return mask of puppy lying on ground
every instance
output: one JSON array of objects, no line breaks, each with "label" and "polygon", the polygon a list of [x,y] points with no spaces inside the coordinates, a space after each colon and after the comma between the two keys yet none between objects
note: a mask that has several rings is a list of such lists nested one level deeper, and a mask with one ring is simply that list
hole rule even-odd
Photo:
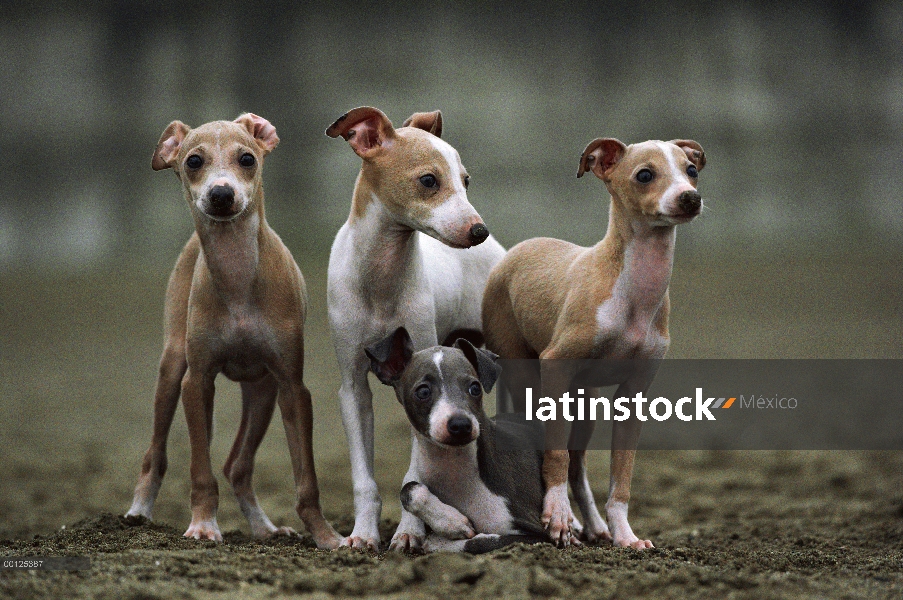
[{"label": "puppy lying on ground", "polygon": [[545,491],[542,479],[542,453],[534,443],[542,434],[532,423],[487,418],[482,406],[483,390],[490,391],[501,373],[494,354],[475,347],[465,339],[458,339],[453,347],[435,346],[415,353],[408,331],[401,327],[380,343],[366,349],[372,370],[383,384],[392,386],[413,427],[413,462],[416,478],[401,489],[401,501],[404,508],[425,522],[432,531],[423,547],[426,552],[442,550],[476,553],[487,552],[513,543],[551,541],[540,519]]}]

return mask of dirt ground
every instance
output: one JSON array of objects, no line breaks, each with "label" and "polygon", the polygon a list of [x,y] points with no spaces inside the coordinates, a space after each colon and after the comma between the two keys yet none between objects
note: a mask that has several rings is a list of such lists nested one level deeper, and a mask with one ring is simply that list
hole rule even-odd
[{"label": "dirt ground", "polygon": [[[74,572],[0,571],[0,596],[15,598],[269,598],[330,595],[453,597],[530,596],[700,598],[903,598],[903,452],[683,451],[639,454],[630,511],[635,531],[653,540],[657,549],[644,552],[597,546],[560,551],[549,546],[516,546],[479,557],[440,554],[422,557],[315,550],[309,536],[254,541],[222,477],[219,521],[227,540],[221,544],[182,539],[189,517],[188,447],[183,415],[178,412],[170,441],[170,467],[155,509],[155,523],[123,520],[150,432],[151,401],[158,357],[165,270],[117,267],[105,273],[38,277],[23,272],[0,275],[0,465],[0,556],[73,555],[91,557],[91,570]],[[672,287],[672,358],[865,358],[903,358],[903,284],[899,258],[839,256],[754,263],[736,257],[678,256]],[[313,307],[307,334],[307,381],[315,400],[315,446],[324,512],[344,534],[352,527],[352,494],[347,451],[337,406],[338,371],[325,322],[325,260],[300,261],[309,283]],[[408,434],[403,414],[388,390],[379,386],[375,400],[377,419],[377,478],[385,500],[383,536],[387,540],[399,516],[397,494],[408,456]],[[277,525],[302,527],[292,508],[291,471],[283,433],[277,418],[259,453],[255,481],[262,504]],[[238,386],[220,380],[212,456],[221,466],[234,435],[239,408]],[[605,499],[608,453],[590,454],[591,477],[597,497]],[[870,286],[855,285],[847,274],[854,269]]]}]

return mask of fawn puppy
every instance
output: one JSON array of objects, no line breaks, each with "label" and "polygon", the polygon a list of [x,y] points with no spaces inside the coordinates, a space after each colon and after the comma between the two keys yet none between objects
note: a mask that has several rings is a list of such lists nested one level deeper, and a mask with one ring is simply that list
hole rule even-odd
[{"label": "fawn puppy", "polygon": [[178,120],[171,123],[161,137],[151,163],[155,170],[173,168],[181,183],[196,229],[178,259],[167,288],[164,325],[165,345],[160,365],[155,398],[153,433],[128,515],[150,516],[167,465],[166,441],[181,393],[191,444],[192,520],[184,536],[221,541],[223,537],[217,524],[218,490],[210,459],[215,376],[220,373],[242,384],[242,414],[237,436],[223,469],[256,538],[292,531],[274,526],[258,503],[251,481],[255,453],[268,427],[278,398],[297,485],[297,512],[320,548],[336,548],[342,540],[322,515],[313,458],[311,396],[303,381],[304,329],[307,299],[303,277],[290,252],[265,220],[262,180],[263,159],[279,142],[275,128],[264,118],[248,113],[231,122],[218,120],[193,129]]},{"label": "fawn puppy", "polygon": [[[668,288],[672,272],[676,226],[693,220],[702,210],[702,200],[697,190],[698,172],[706,163],[701,145],[691,140],[651,141],[627,146],[614,138],[594,139],[582,153],[577,177],[590,170],[604,182],[611,196],[608,230],[601,241],[589,249],[549,237],[528,240],[512,248],[491,273],[483,300],[483,327],[487,348],[504,358],[538,358],[550,361],[541,363],[542,395],[557,399],[569,389],[573,373],[554,365],[552,359],[616,358],[655,359],[664,357],[669,345],[668,321],[669,307]],[[542,518],[552,539],[563,546],[573,541],[572,516],[567,494],[568,478],[586,522],[582,534],[590,541],[613,538],[614,546],[652,547],[651,541],[639,539],[628,524],[627,511],[635,453],[641,423],[636,417],[613,424],[610,494],[606,507],[608,524],[600,517],[586,478],[585,451],[546,448],[542,469],[546,491]],[[651,380],[644,377],[616,378],[598,385],[619,385],[614,397],[630,397],[647,389]],[[546,434],[554,438],[563,439],[564,422],[549,421]]]}]

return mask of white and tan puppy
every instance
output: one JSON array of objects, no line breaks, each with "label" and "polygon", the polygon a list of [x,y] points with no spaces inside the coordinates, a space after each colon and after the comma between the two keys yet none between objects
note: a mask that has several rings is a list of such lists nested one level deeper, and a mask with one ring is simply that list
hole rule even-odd
[{"label": "white and tan puppy", "polygon": [[[668,291],[674,255],[676,225],[693,220],[702,210],[702,200],[696,189],[698,174],[705,164],[705,155],[697,142],[683,140],[667,142],[653,141],[627,146],[616,139],[594,139],[583,152],[577,177],[590,170],[605,183],[611,196],[608,230],[602,241],[589,249],[551,238],[530,239],[512,248],[490,277],[483,303],[483,322],[487,348],[503,358],[541,358],[542,396],[557,398],[568,391],[573,375],[551,359],[658,359],[664,357],[670,342],[668,327],[669,302]],[[610,495],[606,507],[608,524],[600,517],[585,475],[585,451],[546,448],[542,469],[546,488],[543,517],[551,537],[563,546],[572,542],[572,515],[567,494],[568,478],[586,523],[582,534],[590,541],[613,538],[614,545],[648,549],[653,543],[637,538],[628,523],[627,511],[635,452],[640,432],[640,421],[635,418],[613,424]],[[621,377],[597,385],[619,385],[614,397],[630,397],[649,388],[649,377]],[[563,422],[549,422],[546,429],[550,438],[565,439]]]},{"label": "white and tan puppy", "polygon": [[[381,501],[373,473],[374,447],[372,395],[367,378],[369,362],[364,350],[402,326],[409,331],[416,350],[463,337],[481,345],[481,301],[490,270],[504,255],[504,249],[493,238],[466,196],[469,177],[455,148],[441,139],[441,113],[416,113],[397,130],[381,110],[361,106],[342,116],[326,130],[326,135],[346,139],[355,153],[363,159],[353,195],[350,217],[337,234],[330,256],[328,276],[328,302],[330,323],[342,377],[340,398],[343,420],[350,448],[355,504],[355,527],[345,543],[356,548],[378,549]],[[423,522],[405,511],[390,547],[400,550],[418,550],[422,545],[425,531]],[[404,483],[413,477],[410,468]]]}]

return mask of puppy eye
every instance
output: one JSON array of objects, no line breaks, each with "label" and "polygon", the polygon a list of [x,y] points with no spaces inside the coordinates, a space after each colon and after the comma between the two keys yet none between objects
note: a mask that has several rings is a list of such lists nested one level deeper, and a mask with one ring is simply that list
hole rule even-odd
[{"label": "puppy eye", "polygon": [[418,399],[423,400],[427,400],[431,395],[431,389],[429,385],[424,384],[418,387],[415,391],[415,395]]},{"label": "puppy eye", "polygon": [[652,181],[654,177],[652,172],[648,169],[642,169],[637,173],[635,178],[639,182],[644,184],[648,183]]},{"label": "puppy eye", "polygon": [[185,164],[190,169],[196,170],[202,167],[204,162],[202,158],[198,155],[195,154],[188,157]]},{"label": "puppy eye", "polygon": [[463,183],[466,190],[469,186],[470,178],[469,176],[465,176]]},{"label": "puppy eye", "polygon": [[433,189],[438,187],[438,183],[437,179],[434,175],[430,174],[426,174],[419,178],[420,183],[425,187],[429,189]]},{"label": "puppy eye", "polygon": [[688,166],[686,171],[689,177],[694,179],[698,177],[698,171],[696,166],[692,164]]},{"label": "puppy eye", "polygon": [[477,382],[473,382],[469,387],[468,391],[470,395],[476,397],[480,395],[482,390],[480,384]]},{"label": "puppy eye", "polygon": [[242,167],[246,167],[246,168],[254,166],[256,161],[253,155],[249,153],[244,153],[239,159],[239,163]]}]

